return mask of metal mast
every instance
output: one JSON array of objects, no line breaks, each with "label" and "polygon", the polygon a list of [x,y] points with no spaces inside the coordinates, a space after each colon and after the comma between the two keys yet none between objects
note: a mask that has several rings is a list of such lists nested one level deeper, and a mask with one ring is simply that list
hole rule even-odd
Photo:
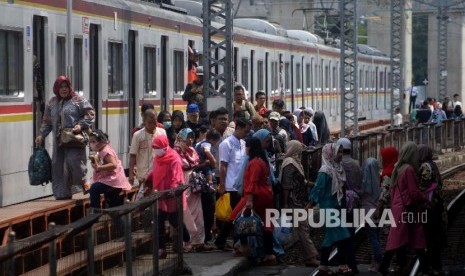
[{"label": "metal mast", "polygon": [[449,16],[447,15],[447,11],[448,7],[442,6],[438,6],[437,26],[438,30],[437,53],[437,64],[438,68],[437,77],[437,100],[442,100],[446,97],[447,91],[447,64],[448,30],[448,26]]},{"label": "metal mast", "polygon": [[403,73],[404,69],[401,65],[401,63],[404,59],[404,53],[403,49],[404,41],[404,37],[403,32],[405,28],[404,8],[405,6],[404,0],[391,0],[391,37],[390,41],[391,45],[391,73],[390,77],[391,87],[391,126],[393,126],[394,120],[394,110],[400,106],[401,95],[403,91],[404,87],[403,83]]},{"label": "metal mast", "polygon": [[339,6],[340,40],[341,45],[340,58],[340,74],[341,108],[342,115],[341,118],[341,136],[345,136],[350,129],[353,129],[353,134],[358,135],[358,81],[357,50],[357,28],[358,20],[356,11],[357,7],[357,0],[339,0]]},{"label": "metal mast", "polygon": [[[231,0],[203,0],[203,12],[202,16],[203,22],[203,51],[204,83],[203,89],[204,97],[204,102],[207,111],[211,111],[216,106],[223,106],[219,97],[212,98],[217,92],[211,87],[215,87],[215,82],[219,80],[223,85],[223,89],[226,95],[222,95],[226,102],[226,107],[230,116],[232,115],[232,93],[233,85],[232,62],[232,52],[233,46],[232,42],[233,28],[232,5]],[[218,50],[218,58],[215,58],[215,50]],[[218,67],[218,72],[213,69]],[[208,98],[212,99],[213,101],[206,100]]]}]

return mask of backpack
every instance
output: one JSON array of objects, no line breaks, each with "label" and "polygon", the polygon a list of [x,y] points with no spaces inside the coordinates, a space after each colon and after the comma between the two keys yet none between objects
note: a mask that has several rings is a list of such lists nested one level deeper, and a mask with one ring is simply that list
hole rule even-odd
[{"label": "backpack", "polygon": [[44,185],[52,181],[52,162],[50,157],[46,149],[42,146],[38,146],[34,151],[32,155],[29,160],[28,169],[29,179],[32,186]]}]

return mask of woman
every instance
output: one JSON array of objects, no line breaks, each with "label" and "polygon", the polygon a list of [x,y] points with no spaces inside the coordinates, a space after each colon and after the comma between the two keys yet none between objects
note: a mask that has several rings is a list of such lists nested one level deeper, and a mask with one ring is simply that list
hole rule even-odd
[{"label": "woman", "polygon": [[[362,167],[362,179],[361,196],[360,200],[361,206],[367,214],[371,210],[376,208],[381,193],[379,168],[378,161],[374,158],[369,157],[364,163]],[[373,261],[370,268],[370,271],[378,271],[380,264],[382,260],[382,251],[381,246],[379,240],[379,233],[378,228],[367,226],[367,235],[371,244],[373,251],[374,256]]]},{"label": "woman", "polygon": [[303,141],[302,135],[298,127],[297,122],[297,117],[294,115],[290,113],[288,113],[284,115],[290,122],[292,131],[295,138],[291,140],[297,140],[302,143]]},{"label": "woman", "polygon": [[[310,186],[305,178],[304,169],[301,162],[302,153],[304,149],[304,145],[298,141],[294,140],[288,142],[286,146],[286,151],[279,177],[279,179],[284,191],[283,204],[283,208],[305,208],[308,204],[308,194]],[[319,262],[317,259],[318,253],[310,237],[310,225],[307,219],[303,221],[299,221],[297,230],[300,241],[304,249],[305,255],[305,264],[308,266],[318,266]]]},{"label": "woman", "polygon": [[172,124],[171,117],[170,113],[167,111],[162,111],[158,114],[157,118],[157,122],[161,124],[163,124],[163,128],[166,130],[170,128]]},{"label": "woman", "polygon": [[[171,147],[170,149],[167,136],[163,135],[156,136],[151,144],[155,155],[153,169],[146,178],[152,180],[153,191],[154,190],[161,192],[163,191],[177,188],[180,183],[184,183],[184,175],[180,156]],[[174,228],[178,228],[177,213],[178,212],[175,199],[158,200],[159,217],[158,221],[159,241],[159,250],[158,255],[161,260],[167,257],[166,246],[164,237],[165,229],[165,222],[167,219]],[[182,196],[183,209],[185,212],[187,204],[185,192]],[[188,242],[190,238],[187,231],[183,231],[183,238],[184,242]]]},{"label": "woman", "polygon": [[419,161],[421,165],[419,171],[420,185],[420,189],[425,196],[426,196],[430,203],[427,209],[427,216],[426,223],[423,224],[425,235],[427,252],[426,259],[431,269],[428,275],[440,275],[442,270],[441,255],[441,251],[447,240],[446,236],[447,224],[447,214],[443,199],[441,175],[437,166],[433,160],[433,153],[431,148],[425,145],[420,145],[418,148]]},{"label": "woman", "polygon": [[287,132],[290,141],[291,140],[296,140],[296,137],[292,128],[291,123],[287,118],[281,118],[279,124],[279,126]]},{"label": "woman", "polygon": [[35,139],[36,144],[42,144],[51,131],[53,135],[52,177],[52,189],[54,196],[57,200],[72,199],[72,194],[71,185],[82,187],[86,182],[86,175],[87,171],[86,164],[86,147],[72,148],[68,148],[60,145],[60,137],[62,129],[67,128],[71,128],[74,134],[80,134],[88,131],[94,121],[95,114],[92,105],[85,99],[75,94],[69,79],[64,76],[60,76],[56,80],[53,87],[53,91],[55,96],[51,98],[46,107],[39,136]]},{"label": "woman", "polygon": [[[255,137],[253,137],[248,140],[249,145],[248,150],[249,161],[244,174],[244,193],[241,199],[232,213],[231,218],[233,220],[241,213],[244,207],[252,209],[264,222],[266,218],[266,209],[270,209],[273,208],[273,195],[271,187],[268,182],[270,170],[266,154],[262,148],[260,140]],[[263,264],[272,265],[278,264],[276,258],[273,254],[273,225],[263,228],[263,242],[265,249],[265,256],[262,260]]]},{"label": "woman", "polygon": [[381,192],[378,203],[377,209],[375,213],[375,217],[379,218],[386,207],[388,208],[390,207],[391,197],[390,193],[391,185],[391,181],[392,173],[396,164],[398,160],[399,154],[395,147],[388,147],[381,149],[380,153],[382,164],[383,169],[380,177],[382,182],[381,185]]},{"label": "woman", "polygon": [[396,165],[392,174],[391,201],[391,211],[396,227],[391,227],[388,235],[386,247],[386,252],[378,271],[387,276],[389,267],[392,257],[397,254],[397,262],[402,272],[407,266],[406,260],[407,246],[415,250],[420,259],[420,270],[424,273],[424,250],[426,246],[424,234],[422,225],[418,222],[414,223],[409,223],[405,216],[409,213],[413,212],[416,214],[415,210],[419,210],[422,205],[428,200],[424,197],[419,188],[419,182],[417,177],[418,167],[417,145],[412,142],[407,142],[402,148],[400,153],[399,160]]},{"label": "woman", "polygon": [[[319,171],[315,186],[312,190],[310,195],[312,203],[320,205],[320,211],[328,211],[331,209],[336,209],[340,210],[345,205],[343,185],[346,179],[344,171],[340,163],[342,159],[342,147],[332,143],[324,146],[322,150],[322,165]],[[350,252],[350,235],[349,230],[341,226],[336,227],[325,227],[325,233],[321,253],[321,263],[318,268],[320,275],[330,275],[333,273],[329,268],[329,256],[334,245],[338,248],[339,266],[338,274],[351,275],[352,271],[348,265],[348,256],[354,252]],[[327,225],[328,221],[325,221],[325,226]]]},{"label": "woman", "polygon": [[[187,206],[184,215],[184,222],[189,232],[191,238],[189,243],[185,247],[185,251],[189,252],[193,249],[199,251],[212,250],[213,248],[204,244],[205,235],[204,226],[203,214],[201,200],[201,193],[194,193],[190,188],[185,191],[187,202]],[[194,132],[189,128],[184,128],[179,133],[176,140],[174,150],[178,153],[181,158],[182,164],[182,168],[184,172],[184,177],[185,183],[189,183],[192,172],[199,166],[199,157],[192,145],[194,138]]]},{"label": "woman", "polygon": [[100,130],[95,130],[90,137],[90,147],[96,154],[91,160],[92,165],[94,172],[92,179],[93,183],[88,190],[90,194],[90,207],[95,208],[100,208],[100,195],[104,193],[105,200],[109,207],[115,207],[123,204],[123,199],[120,195],[122,190],[128,191],[132,188],[124,174],[124,169],[120,160],[114,150],[109,143],[108,136],[107,134]]},{"label": "woman", "polygon": [[330,138],[330,130],[327,123],[324,112],[320,111],[316,111],[314,115],[313,122],[316,128],[318,134],[319,140],[319,144],[323,145],[329,142]]},{"label": "woman", "polygon": [[174,148],[174,144],[176,140],[178,134],[180,130],[186,127],[186,125],[183,112],[179,110],[175,110],[172,114],[171,119],[172,124],[166,131],[169,141],[169,145]]},{"label": "woman", "polygon": [[315,144],[316,139],[312,133],[311,126],[307,123],[311,120],[311,115],[308,111],[299,109],[295,110],[293,114],[298,118],[297,120],[302,137],[303,143],[304,145],[309,146]]}]

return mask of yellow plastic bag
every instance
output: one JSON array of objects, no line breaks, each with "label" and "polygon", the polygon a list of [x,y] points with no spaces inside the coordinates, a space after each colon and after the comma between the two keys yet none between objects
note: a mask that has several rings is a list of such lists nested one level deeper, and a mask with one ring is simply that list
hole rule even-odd
[{"label": "yellow plastic bag", "polygon": [[224,193],[216,202],[216,216],[217,220],[226,221],[230,220],[230,218],[232,211],[230,203],[230,194],[228,193]]}]

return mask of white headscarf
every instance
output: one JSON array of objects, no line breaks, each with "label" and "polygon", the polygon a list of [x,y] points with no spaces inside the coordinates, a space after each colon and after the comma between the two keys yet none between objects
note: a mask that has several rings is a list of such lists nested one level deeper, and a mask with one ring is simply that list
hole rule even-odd
[{"label": "white headscarf", "polygon": [[334,161],[337,154],[338,150],[341,146],[337,146],[335,143],[331,143],[325,145],[322,150],[322,165],[319,171],[325,173],[330,176],[332,180],[331,191],[331,195],[337,194],[337,198],[339,205],[344,195],[343,188],[344,183],[346,179],[345,173],[341,164]]}]

